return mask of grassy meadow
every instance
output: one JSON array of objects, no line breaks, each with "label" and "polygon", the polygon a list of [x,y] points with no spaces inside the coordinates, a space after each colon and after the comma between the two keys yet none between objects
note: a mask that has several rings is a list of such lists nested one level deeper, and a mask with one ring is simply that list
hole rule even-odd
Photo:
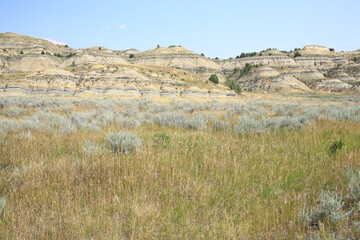
[{"label": "grassy meadow", "polygon": [[[167,103],[158,103],[150,100],[82,99],[62,99],[7,97],[0,100],[0,239],[325,239],[360,238],[356,223],[359,219],[360,203],[346,195],[349,184],[343,173],[360,169],[360,113],[359,96],[352,97],[337,95],[333,98],[310,97],[305,99],[279,100],[275,103],[270,101],[226,102],[211,101],[201,102],[172,100]],[[334,191],[344,196],[335,212],[348,215],[333,223],[323,215],[317,223],[305,221],[301,212],[318,204],[321,191],[330,192]],[[356,206],[351,213],[347,213],[347,206],[352,200]],[[330,150],[335,141],[341,141],[342,145]]]}]

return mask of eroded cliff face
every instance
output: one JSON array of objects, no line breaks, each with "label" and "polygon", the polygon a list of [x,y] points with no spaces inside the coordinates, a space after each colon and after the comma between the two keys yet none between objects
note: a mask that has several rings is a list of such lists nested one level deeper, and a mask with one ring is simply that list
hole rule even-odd
[{"label": "eroded cliff face", "polygon": [[153,50],[149,50],[142,53],[136,54],[133,58],[129,58],[129,62],[136,65],[158,66],[185,70],[196,74],[200,77],[204,79],[208,79],[211,74],[217,74],[220,78],[220,82],[225,83],[225,78],[218,64],[211,60],[186,49],[179,47],[174,46],[167,48],[163,47],[159,47]]},{"label": "eroded cliff face", "polygon": [[218,65],[219,65],[221,70],[226,73],[233,71],[236,68],[244,68],[246,64],[259,65],[280,67],[283,66],[297,66],[297,65],[294,59],[287,56],[255,56],[253,57],[234,59],[221,60],[217,61]]},{"label": "eroded cliff face", "polygon": [[254,92],[266,92],[270,93],[277,92],[308,92],[312,90],[293,75],[286,71],[282,72],[269,67],[257,67],[242,77],[238,78],[239,83],[242,88],[247,91]]},{"label": "eroded cliff face", "polygon": [[269,55],[267,56],[257,56],[245,58],[221,60],[217,62],[220,67],[220,69],[226,73],[236,68],[243,68],[247,64],[260,65],[274,67],[292,67],[290,66],[299,67],[312,67],[318,70],[328,70],[336,66],[341,65],[345,65],[350,62],[346,58],[338,57],[332,57],[334,58],[318,56],[300,57],[292,58],[288,56],[277,56]]},{"label": "eroded cliff face", "polygon": [[[142,52],[135,49],[131,49],[119,51],[100,47],[74,49],[67,46],[57,45],[45,40],[12,33],[0,33],[0,94],[13,95],[41,95],[45,94],[67,96],[104,96],[127,97],[173,97],[196,98],[237,98],[237,94],[226,85],[226,79],[237,81],[244,90],[259,92],[290,92],[325,91],[344,92],[358,91],[360,80],[360,51],[336,53],[333,49],[317,46],[307,46],[295,52],[281,52],[275,49],[271,49],[257,53],[252,57],[248,57],[223,60],[213,60],[188,50],[180,46],[162,47]],[[216,74],[219,78],[219,85],[208,81],[211,74]]]},{"label": "eroded cliff face", "polygon": [[83,65],[70,67],[64,70],[58,69],[51,69],[30,73],[10,73],[1,75],[0,80],[0,93],[7,95],[43,95],[66,96],[89,96],[135,97],[165,97],[206,98],[236,98],[237,96],[233,91],[229,91],[227,87],[221,85],[217,85],[201,78],[195,74],[183,70],[159,67],[155,68],[148,66],[95,64],[97,65]]}]

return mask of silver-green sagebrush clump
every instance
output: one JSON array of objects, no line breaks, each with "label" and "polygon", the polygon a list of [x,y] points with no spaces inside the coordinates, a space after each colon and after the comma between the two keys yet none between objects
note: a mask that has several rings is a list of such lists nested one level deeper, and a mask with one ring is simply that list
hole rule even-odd
[{"label": "silver-green sagebrush clump", "polygon": [[[324,235],[326,232],[335,238],[327,238],[330,239],[358,239],[360,236],[360,197],[359,193],[360,187],[360,170],[353,172],[347,169],[344,173],[345,180],[348,181],[348,188],[344,195],[336,192],[332,192],[322,191],[319,196],[317,205],[309,208],[308,209],[305,203],[300,211],[300,219],[303,221],[310,231],[309,239],[327,239]],[[348,238],[349,236],[355,237],[357,238]]]},{"label": "silver-green sagebrush clump", "polygon": [[111,149],[113,153],[118,153],[116,152],[123,153],[128,153],[136,151],[136,149],[142,145],[142,140],[135,134],[128,132],[120,132],[122,131],[115,133],[111,133],[106,136],[107,138],[107,142]]}]

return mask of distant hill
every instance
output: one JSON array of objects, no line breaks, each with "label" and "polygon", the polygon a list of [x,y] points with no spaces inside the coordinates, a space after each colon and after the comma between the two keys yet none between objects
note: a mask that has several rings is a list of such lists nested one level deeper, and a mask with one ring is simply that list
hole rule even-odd
[{"label": "distant hill", "polygon": [[[66,45],[58,45],[46,40],[12,33],[0,33],[0,94],[13,95],[37,95],[42,94],[65,95],[104,96],[131,97],[162,97],[213,98],[233,98],[239,96],[227,86],[230,81],[238,83],[245,91],[266,92],[300,92],[317,91],[348,92],[359,91],[360,81],[360,51],[342,52],[337,52],[333,49],[320,46],[309,46],[289,52],[280,51],[276,49],[269,49],[256,53],[242,54],[233,59],[210,59],[180,46],[160,47],[142,52],[135,49],[121,50],[112,50],[101,46],[78,49],[72,48]],[[208,78],[215,73],[219,79],[219,84],[212,83]]]}]

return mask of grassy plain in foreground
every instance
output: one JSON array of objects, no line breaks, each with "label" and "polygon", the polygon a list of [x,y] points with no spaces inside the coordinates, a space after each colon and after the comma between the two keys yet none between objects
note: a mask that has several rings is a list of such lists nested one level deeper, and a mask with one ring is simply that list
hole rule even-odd
[{"label": "grassy plain in foreground", "polygon": [[[172,239],[285,239],[304,238],[308,229],[300,219],[299,212],[305,201],[309,206],[315,205],[321,189],[342,192],[348,187],[342,177],[344,169],[360,169],[360,112],[358,108],[348,108],[349,112],[320,113],[309,122],[301,122],[301,115],[310,110],[299,105],[267,105],[261,102],[252,106],[244,104],[226,104],[216,107],[219,103],[158,104],[150,102],[128,101],[132,104],[115,105],[104,102],[102,106],[72,103],[62,108],[49,103],[41,110],[17,105],[4,107],[1,113],[0,164],[0,197],[5,198],[7,204],[0,216],[0,238],[7,239]],[[107,137],[119,132],[131,132],[142,140],[130,152],[114,151]],[[243,125],[249,129],[236,130],[236,125],[249,115],[259,123],[255,128],[251,125]],[[35,122],[35,116],[41,122],[52,118],[53,125],[38,128],[31,125],[29,119]],[[329,154],[329,147],[340,138],[344,146],[334,154]],[[160,117],[172,111],[184,114],[175,119]],[[127,117],[142,123],[133,125],[120,123]],[[211,123],[223,120],[223,128]],[[274,120],[288,121],[276,126]]]}]

